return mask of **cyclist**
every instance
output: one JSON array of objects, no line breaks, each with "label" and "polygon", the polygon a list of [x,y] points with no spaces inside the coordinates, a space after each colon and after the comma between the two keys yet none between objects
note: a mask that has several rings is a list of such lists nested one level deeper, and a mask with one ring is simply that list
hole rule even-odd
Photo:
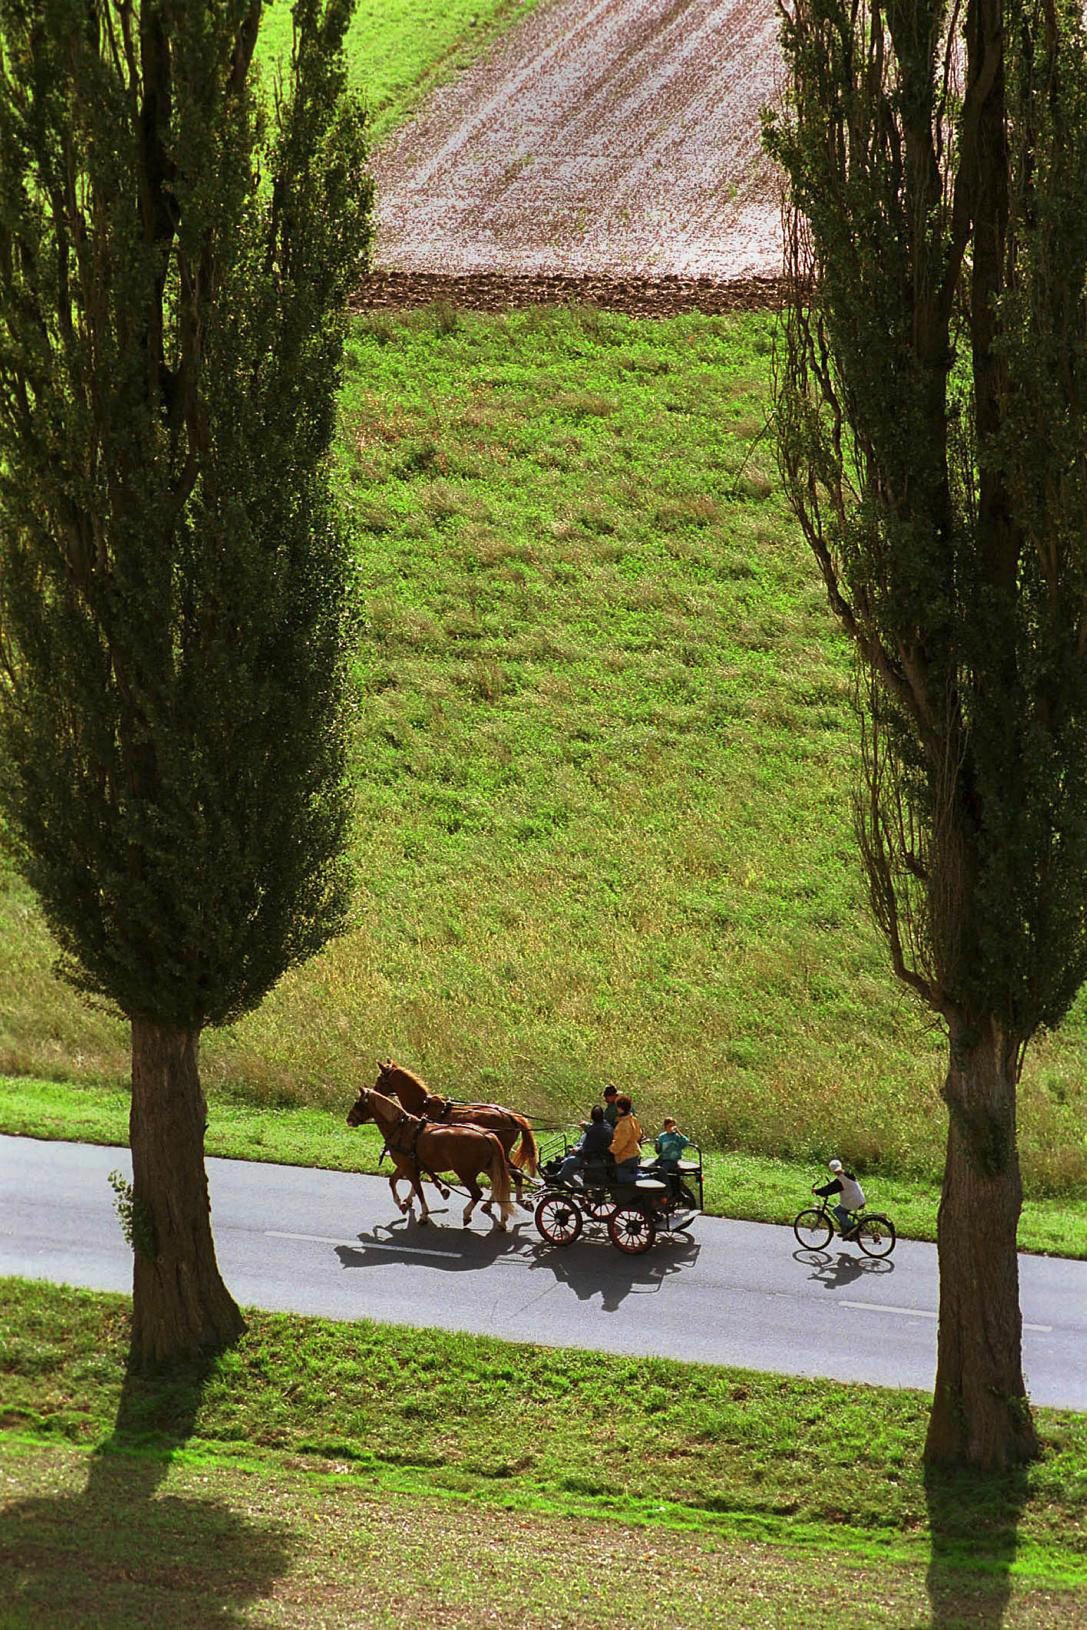
[{"label": "cyclist", "polygon": [[832,1181],[822,1186],[813,1186],[812,1193],[818,1196],[828,1198],[833,1195],[840,1195],[840,1201],[834,1205],[833,1210],[840,1227],[843,1240],[854,1238],[854,1224],[850,1214],[865,1206],[866,1200],[864,1192],[855,1175],[844,1168],[843,1163],[835,1157],[828,1162],[828,1168],[833,1175]]}]

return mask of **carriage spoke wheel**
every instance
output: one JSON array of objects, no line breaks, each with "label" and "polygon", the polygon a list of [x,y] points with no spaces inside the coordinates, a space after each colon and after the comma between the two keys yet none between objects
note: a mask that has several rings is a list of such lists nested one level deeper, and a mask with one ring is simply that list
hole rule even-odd
[{"label": "carriage spoke wheel", "polygon": [[868,1256],[878,1258],[886,1257],[893,1251],[896,1240],[896,1232],[893,1224],[887,1217],[877,1214],[864,1217],[857,1226],[855,1237],[862,1251]]},{"label": "carriage spoke wheel", "polygon": [[815,1208],[802,1211],[796,1218],[793,1225],[794,1234],[798,1242],[803,1248],[811,1250],[821,1250],[826,1246],[832,1236],[832,1226],[824,1213]]},{"label": "carriage spoke wheel", "polygon": [[542,1237],[551,1244],[561,1246],[573,1243],[581,1233],[583,1224],[582,1216],[577,1203],[564,1194],[548,1193],[540,1200],[535,1211],[535,1225]]},{"label": "carriage spoke wheel", "polygon": [[615,1208],[615,1201],[604,1190],[594,1190],[585,1193],[581,1200],[582,1209],[592,1219],[605,1222],[609,1220]]},{"label": "carriage spoke wheel", "polygon": [[612,1244],[625,1253],[633,1255],[641,1254],[651,1248],[656,1236],[656,1225],[652,1217],[639,1206],[632,1204],[621,1204],[616,1207],[608,1221],[608,1231]]}]

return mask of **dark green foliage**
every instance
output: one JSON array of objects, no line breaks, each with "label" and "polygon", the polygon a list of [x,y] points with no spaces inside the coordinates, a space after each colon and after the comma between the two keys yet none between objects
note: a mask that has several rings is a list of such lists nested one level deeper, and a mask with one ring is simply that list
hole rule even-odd
[{"label": "dark green foliage", "polygon": [[1087,433],[1084,388],[1087,383],[1087,57],[1079,8],[1005,5],[1002,37],[992,32],[984,0],[959,13],[939,4],[862,5],[807,0],[790,14],[784,34],[793,101],[769,129],[770,146],[787,170],[796,213],[790,239],[799,292],[778,383],[783,462],[792,500],[825,575],[834,609],[856,643],[866,727],[865,781],[857,817],[877,917],[888,936],[898,973],[954,1024],[993,1019],[1020,1044],[1062,1018],[1087,973]]},{"label": "dark green foliage", "polygon": [[273,100],[250,84],[260,0],[128,4],[123,0],[2,0],[0,22],[0,606],[3,622],[2,807],[19,865],[39,895],[73,981],[133,1014],[188,1028],[225,1021],[252,1008],[284,970],[315,952],[342,923],[348,887],[342,856],[349,807],[344,782],[347,551],[330,495],[327,467],[342,349],[342,309],[367,254],[370,203],[360,110],[345,96],[341,40],[352,9],[347,0],[298,0],[293,63]]}]

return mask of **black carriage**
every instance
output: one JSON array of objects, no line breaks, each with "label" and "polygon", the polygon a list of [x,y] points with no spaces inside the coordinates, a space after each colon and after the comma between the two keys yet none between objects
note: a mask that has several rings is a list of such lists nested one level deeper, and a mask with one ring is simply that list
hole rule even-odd
[{"label": "black carriage", "polygon": [[618,1179],[612,1159],[586,1162],[570,1182],[562,1182],[558,1175],[563,1156],[548,1161],[541,1170],[546,1186],[535,1208],[535,1224],[541,1236],[551,1245],[566,1246],[578,1239],[587,1223],[604,1224],[612,1244],[625,1254],[636,1255],[648,1251],[661,1233],[675,1235],[686,1231],[703,1208],[703,1174],[701,1150],[690,1144],[690,1157],[664,1169],[657,1163],[644,1166],[631,1182]]}]

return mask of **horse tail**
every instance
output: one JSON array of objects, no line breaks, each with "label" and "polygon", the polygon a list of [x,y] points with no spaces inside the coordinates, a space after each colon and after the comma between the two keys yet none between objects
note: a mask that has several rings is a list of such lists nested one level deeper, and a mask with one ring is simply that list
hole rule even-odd
[{"label": "horse tail", "polygon": [[511,1152],[510,1161],[530,1177],[536,1177],[539,1168],[538,1149],[531,1124],[524,1116],[514,1113],[512,1117],[520,1130],[520,1141],[516,1149]]},{"label": "horse tail", "polygon": [[486,1133],[491,1146],[490,1177],[493,1200],[497,1202],[503,1219],[508,1218],[512,1212],[510,1179],[505,1151],[500,1139],[493,1133]]}]

